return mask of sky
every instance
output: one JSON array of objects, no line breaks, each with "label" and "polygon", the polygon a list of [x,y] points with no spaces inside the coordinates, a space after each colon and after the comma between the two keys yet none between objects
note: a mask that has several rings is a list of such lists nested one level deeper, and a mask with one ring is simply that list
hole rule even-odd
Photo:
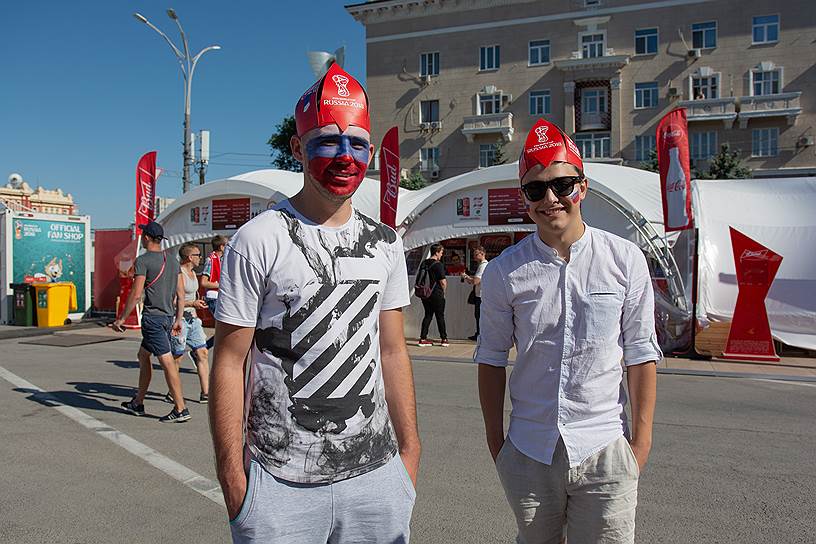
[{"label": "sky", "polygon": [[[142,153],[157,150],[157,165],[165,170],[158,182],[157,195],[176,198],[182,193],[183,81],[174,53],[159,35],[131,15],[138,11],[182,48],[178,30],[165,9],[174,8],[186,33],[193,54],[214,43],[223,49],[206,53],[196,66],[191,97],[191,124],[193,131],[210,130],[211,161],[206,179],[213,180],[272,166],[267,140],[283,117],[290,115],[299,96],[315,81],[305,53],[312,50],[333,51],[342,45],[346,47],[346,70],[365,82],[365,29],[344,10],[345,2],[333,0],[256,0],[237,2],[205,0],[171,0],[160,2],[27,0],[1,3],[0,12],[4,32],[0,55],[0,185],[4,185],[12,172],[20,173],[32,187],[59,188],[72,194],[82,214],[91,215],[92,228],[126,227],[133,221],[136,164]],[[198,173],[191,171],[192,182],[198,183]]]}]

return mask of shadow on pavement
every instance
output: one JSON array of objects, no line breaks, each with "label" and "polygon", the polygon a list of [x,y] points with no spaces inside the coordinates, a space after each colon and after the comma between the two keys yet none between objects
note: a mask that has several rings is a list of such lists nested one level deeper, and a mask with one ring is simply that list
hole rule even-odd
[{"label": "shadow on pavement", "polygon": [[[109,360],[105,361],[112,364],[120,368],[129,369],[138,369],[139,365],[138,361]],[[182,365],[178,372],[184,374],[197,374],[197,372],[186,367]],[[163,371],[161,365],[157,363],[152,363],[151,366],[154,371]],[[186,363],[192,364],[188,358]]]},{"label": "shadow on pavement", "polygon": [[[26,398],[47,407],[55,407],[63,405],[85,410],[91,410],[131,415],[131,413],[118,406],[119,402],[130,399],[135,393],[134,387],[90,382],[70,382],[66,385],[73,385],[76,390],[56,391],[39,391],[27,388],[15,388],[14,391],[30,395]],[[163,396],[153,392],[148,392],[147,399],[161,402]],[[142,417],[156,419],[160,416],[146,414]]]}]

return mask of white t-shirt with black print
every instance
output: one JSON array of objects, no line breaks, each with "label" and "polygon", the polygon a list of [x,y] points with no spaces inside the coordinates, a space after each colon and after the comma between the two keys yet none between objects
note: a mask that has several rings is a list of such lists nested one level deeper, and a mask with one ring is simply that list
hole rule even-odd
[{"label": "white t-shirt with black print", "polygon": [[337,481],[373,470],[389,461],[398,450],[385,399],[379,351],[379,312],[410,305],[406,267],[402,241],[394,230],[354,210],[349,221],[341,227],[327,227],[310,222],[285,201],[245,224],[232,238],[223,257],[216,319],[227,324],[256,328],[246,395],[246,440],[249,451],[272,475],[292,482],[317,483]]}]

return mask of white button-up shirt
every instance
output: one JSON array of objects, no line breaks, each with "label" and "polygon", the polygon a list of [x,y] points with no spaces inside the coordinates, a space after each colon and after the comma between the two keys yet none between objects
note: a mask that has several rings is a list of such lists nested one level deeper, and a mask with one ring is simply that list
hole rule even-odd
[{"label": "white button-up shirt", "polygon": [[622,361],[628,366],[663,359],[655,334],[653,291],[647,263],[641,250],[633,243],[609,233],[587,226],[584,235],[571,246],[569,263],[561,258],[534,233],[492,260],[483,274],[480,334],[474,359],[476,363],[507,367],[509,350],[515,343],[517,356],[509,384],[512,407],[508,437],[519,451],[540,462],[550,464],[559,436],[563,439],[571,466],[576,466],[620,436],[628,434],[625,410],[627,398],[623,383]]}]

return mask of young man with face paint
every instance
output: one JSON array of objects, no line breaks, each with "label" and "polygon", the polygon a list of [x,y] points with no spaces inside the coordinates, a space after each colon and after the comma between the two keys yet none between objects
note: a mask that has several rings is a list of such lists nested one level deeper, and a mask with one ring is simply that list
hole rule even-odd
[{"label": "young man with face paint", "polygon": [[[557,544],[565,533],[570,544],[633,543],[638,479],[651,447],[656,377],[655,362],[663,358],[655,334],[652,285],[645,257],[636,244],[584,224],[580,208],[588,190],[582,162],[577,146],[556,126],[542,119],[529,132],[519,163],[521,191],[537,231],[489,262],[482,277],[481,330],[474,359],[478,366],[479,391],[489,450],[518,525],[518,541],[523,544]],[[508,354],[515,342],[517,355],[509,386],[512,408],[508,433],[504,432],[503,412]],[[626,366],[632,420],[628,423],[621,362]]]},{"label": "young man with face paint", "polygon": [[[363,179],[373,150],[369,133],[368,100],[362,86],[336,64],[298,100],[295,112],[297,135],[291,139],[292,153],[304,166],[302,190],[244,225],[231,240],[223,256],[216,319],[216,345],[210,388],[210,417],[219,480],[223,489],[234,543],[322,544],[332,542],[408,543],[420,451],[412,373],[403,334],[402,307],[410,303],[403,246],[395,231],[352,208],[351,198]],[[244,388],[244,360],[251,360]]]}]

